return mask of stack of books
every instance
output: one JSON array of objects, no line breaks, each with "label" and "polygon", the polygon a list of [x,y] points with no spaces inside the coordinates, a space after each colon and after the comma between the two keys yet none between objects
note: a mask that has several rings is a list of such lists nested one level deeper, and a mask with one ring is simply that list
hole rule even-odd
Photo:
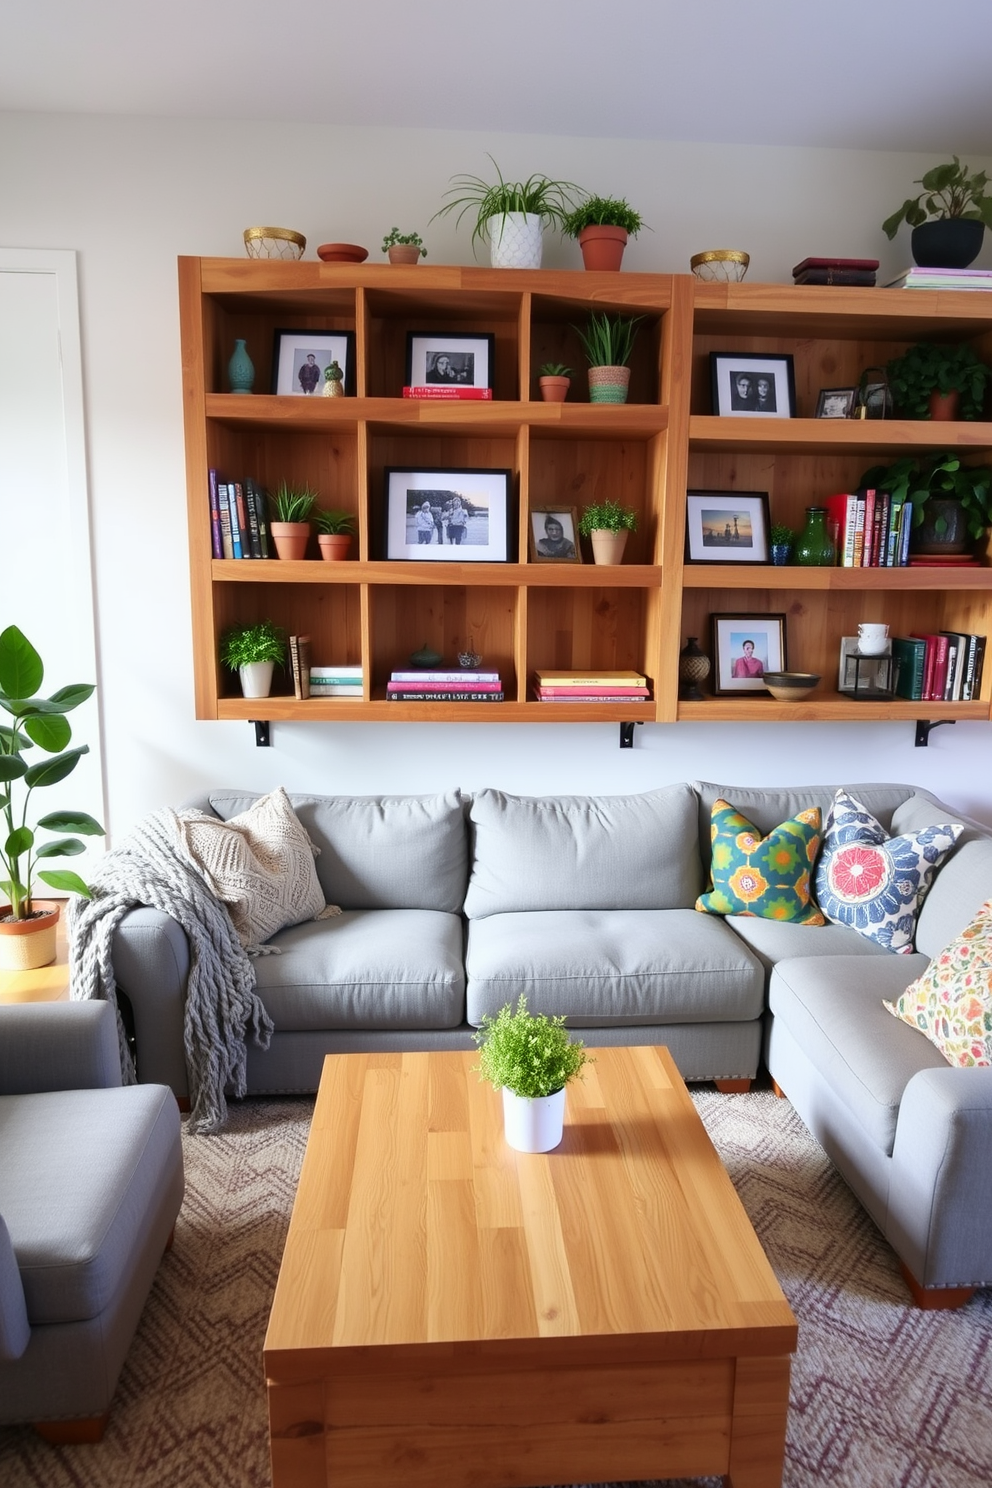
[{"label": "stack of books", "polygon": [[271,557],[267,501],[263,487],[253,477],[230,481],[221,477],[216,469],[210,468],[208,477],[212,554],[214,558],[241,559]]},{"label": "stack of books", "polygon": [[935,701],[968,701],[978,698],[980,692],[986,637],[982,635],[944,631],[937,633],[914,633],[908,636],[897,636],[892,639],[893,691],[897,696],[912,700]]},{"label": "stack of books", "polygon": [[874,286],[876,282],[876,272],[879,266],[879,260],[865,259],[810,257],[793,267],[793,279],[796,284],[836,285],[855,286]]},{"label": "stack of books", "polygon": [[592,670],[587,671],[565,670],[537,670],[534,675],[534,692],[539,701],[559,703],[591,702],[608,703],[639,701],[648,699],[650,695],[647,677],[639,672],[624,670]]},{"label": "stack of books", "polygon": [[388,700],[408,702],[501,702],[505,699],[499,672],[462,668],[447,670],[394,670],[386,688]]},{"label": "stack of books", "polygon": [[472,400],[491,401],[493,396],[491,388],[474,387],[442,384],[440,385],[430,385],[404,386],[402,392],[403,398],[454,400]]},{"label": "stack of books", "polygon": [[960,269],[929,267],[912,267],[888,282],[886,287],[906,288],[972,290],[992,291],[992,269]]},{"label": "stack of books", "polygon": [[906,567],[909,560],[909,543],[913,511],[912,503],[894,499],[889,493],[869,488],[858,492],[837,494],[826,498],[823,503],[827,508],[829,526],[835,531],[839,566],[851,568],[868,567]]},{"label": "stack of books", "polygon": [[364,677],[362,665],[311,665],[309,669],[309,696],[315,697],[354,698],[361,700],[363,696]]}]

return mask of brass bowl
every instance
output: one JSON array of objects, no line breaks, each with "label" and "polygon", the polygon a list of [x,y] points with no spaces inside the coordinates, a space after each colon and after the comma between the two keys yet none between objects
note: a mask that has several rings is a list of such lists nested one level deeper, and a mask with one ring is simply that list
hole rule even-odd
[{"label": "brass bowl", "polygon": [[691,271],[700,280],[706,282],[739,282],[745,277],[749,263],[749,254],[741,250],[725,249],[717,249],[694,254],[690,260]]},{"label": "brass bowl", "polygon": [[785,702],[795,702],[807,697],[815,688],[821,679],[820,674],[797,672],[781,672],[765,671],[762,679],[767,689],[777,700]]},{"label": "brass bowl", "polygon": [[305,236],[291,229],[272,226],[257,226],[246,229],[243,235],[248,257],[293,260],[302,259],[306,246]]}]

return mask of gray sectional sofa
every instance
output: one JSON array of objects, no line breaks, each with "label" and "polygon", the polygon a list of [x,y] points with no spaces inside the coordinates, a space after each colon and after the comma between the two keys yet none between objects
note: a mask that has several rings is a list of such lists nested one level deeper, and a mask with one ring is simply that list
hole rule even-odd
[{"label": "gray sectional sofa", "polygon": [[[963,821],[966,829],[923,903],[915,954],[893,954],[843,926],[812,927],[748,917],[701,915],[693,905],[706,884],[712,803],[723,796],[764,832],[807,806],[831,807],[834,786],[764,790],[696,782],[631,796],[528,798],[493,790],[422,797],[289,797],[319,853],[315,866],[326,898],[344,910],[340,917],[297,925],[274,937],[282,953],[256,960],[257,987],[276,1028],[267,1051],[248,1046],[249,1092],[313,1092],[327,1052],[473,1047],[472,1033],[484,1017],[525,992],[532,1010],[565,1015],[588,1044],[665,1043],[687,1081],[748,1082],[763,1062],[832,1158],[922,1289],[992,1285],[992,1069],[952,1069],[926,1038],[882,1009],[882,999],[897,996],[992,894],[992,834],[911,785],[857,784],[846,787],[893,835],[944,821]],[[129,912],[114,936],[113,969],[133,1015],[139,1080],[169,1084],[180,1098],[187,1094],[183,1044],[184,991],[190,952],[182,929],[164,914],[145,908]],[[253,793],[219,789],[190,804],[229,820],[257,799]]]}]

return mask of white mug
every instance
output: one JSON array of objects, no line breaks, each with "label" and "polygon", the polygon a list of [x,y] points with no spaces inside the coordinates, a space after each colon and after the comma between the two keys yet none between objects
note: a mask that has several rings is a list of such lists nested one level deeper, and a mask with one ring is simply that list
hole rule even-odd
[{"label": "white mug", "polygon": [[858,649],[861,654],[870,656],[884,654],[888,639],[888,625],[883,623],[872,623],[859,623],[858,630],[859,640]]}]

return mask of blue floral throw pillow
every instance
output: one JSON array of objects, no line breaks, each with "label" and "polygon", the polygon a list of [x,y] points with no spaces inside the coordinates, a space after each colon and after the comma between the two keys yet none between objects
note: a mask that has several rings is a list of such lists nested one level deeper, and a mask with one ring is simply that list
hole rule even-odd
[{"label": "blue floral throw pillow", "polygon": [[830,921],[850,927],[867,938],[895,952],[912,952],[918,914],[935,872],[953,848],[964,827],[960,824],[944,823],[892,838],[863,805],[845,791],[838,789],[826,821],[822,851],[816,870],[815,887],[818,906]]}]

